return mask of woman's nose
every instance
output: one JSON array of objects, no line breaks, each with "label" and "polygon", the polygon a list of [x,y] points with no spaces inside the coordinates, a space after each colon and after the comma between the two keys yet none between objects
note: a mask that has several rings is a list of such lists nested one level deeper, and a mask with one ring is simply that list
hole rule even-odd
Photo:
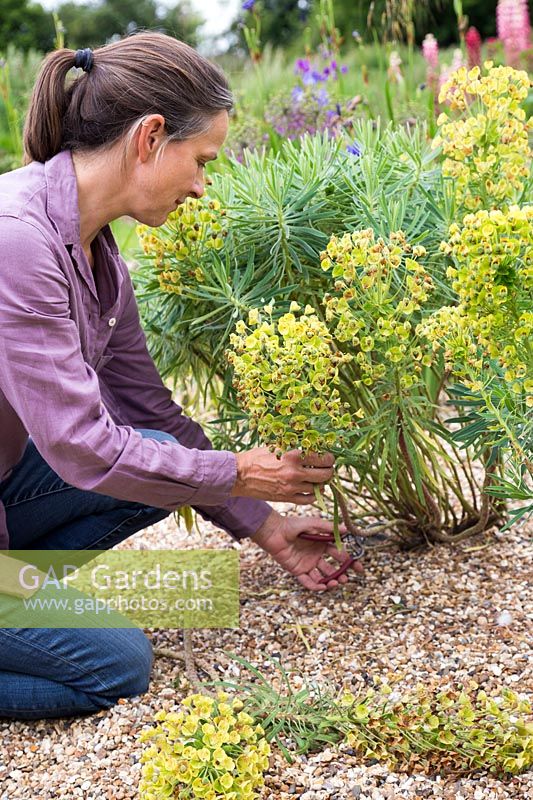
[{"label": "woman's nose", "polygon": [[202,173],[196,178],[190,193],[190,196],[197,198],[199,198],[203,196],[205,188],[205,181]]}]

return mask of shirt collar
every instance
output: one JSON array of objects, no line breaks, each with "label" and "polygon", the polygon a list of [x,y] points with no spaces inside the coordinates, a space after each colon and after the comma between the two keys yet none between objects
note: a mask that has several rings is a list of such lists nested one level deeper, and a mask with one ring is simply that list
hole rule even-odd
[{"label": "shirt collar", "polygon": [[[60,152],[46,162],[44,166],[47,189],[47,212],[49,217],[54,224],[65,245],[80,245],[80,223],[77,182],[72,157],[71,150],[65,150]],[[108,224],[102,229],[106,242],[114,255],[118,255],[118,249]]]},{"label": "shirt collar", "polygon": [[[80,240],[80,224],[77,182],[71,152],[67,150],[61,152],[44,163],[47,191],[47,214],[69,252],[78,272],[96,301],[100,302],[95,281],[95,276],[83,251]],[[111,280],[115,283],[116,299],[122,282],[121,273],[117,266],[119,262],[119,252],[109,225],[105,225],[96,237],[103,248],[107,263],[115,265],[115,269],[109,269],[112,274]]]},{"label": "shirt collar", "polygon": [[80,243],[80,225],[77,182],[70,150],[64,150],[45,162],[44,166],[47,189],[47,212],[49,217],[54,224],[65,245]]}]

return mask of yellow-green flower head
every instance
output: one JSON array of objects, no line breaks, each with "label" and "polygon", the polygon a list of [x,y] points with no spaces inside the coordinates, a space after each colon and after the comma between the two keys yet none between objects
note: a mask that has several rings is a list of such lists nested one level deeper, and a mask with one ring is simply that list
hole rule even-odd
[{"label": "yellow-green flower head", "polygon": [[[354,354],[360,376],[355,383],[370,386],[379,382],[386,394],[391,387],[386,385],[391,382],[407,392],[421,380],[422,367],[431,365],[433,351],[428,339],[420,338],[409,318],[420,314],[433,289],[432,279],[420,260],[426,256],[426,249],[421,245],[411,246],[402,230],[391,232],[387,239],[376,237],[372,228],[332,236],[321,258],[322,269],[329,272],[335,281],[331,290],[324,298],[326,320],[335,324],[331,329],[334,337],[341,345],[347,343]],[[413,356],[414,349],[422,354],[418,359]]]},{"label": "yellow-green flower head", "polygon": [[442,308],[434,313],[427,325],[426,333],[438,348],[444,343],[449,368],[462,378],[483,367],[484,361],[497,360],[504,371],[504,379],[514,391],[521,393],[524,389],[523,378],[533,371],[531,344],[533,340],[533,217],[533,206],[520,207],[513,205],[506,210],[482,210],[464,217],[462,225],[455,224],[450,227],[448,240],[442,244],[442,249],[453,261],[447,272],[459,300],[456,308]]},{"label": "yellow-green flower head", "polygon": [[306,451],[320,452],[329,449],[337,440],[341,442],[354,426],[354,421],[344,412],[337,386],[339,382],[339,368],[351,358],[335,350],[332,345],[332,337],[326,325],[309,304],[303,309],[294,301],[289,310],[275,321],[271,318],[271,308],[268,312],[252,309],[248,315],[248,324],[240,320],[230,338],[231,347],[225,354],[234,371],[234,382],[240,405],[248,412],[251,427],[256,429],[262,441],[279,452],[296,447]]},{"label": "yellow-green flower head", "polygon": [[182,712],[158,712],[156,716],[159,725],[142,733],[139,740],[152,742],[141,755],[142,769],[140,785],[140,800],[153,800],[165,797],[185,796],[216,800],[222,797],[237,800],[253,800],[264,782],[263,773],[268,766],[270,748],[259,727],[245,740],[238,731],[250,726],[247,721],[255,719],[243,711],[243,703],[236,697],[232,702],[226,693],[220,693],[216,698],[196,693],[184,699]]},{"label": "yellow-green flower head", "polygon": [[[447,687],[440,691],[419,683],[410,693],[394,698],[392,687],[381,685],[375,695],[370,691],[356,700],[347,712],[352,724],[347,739],[347,744],[363,756],[369,757],[369,752],[395,769],[408,766],[414,756],[426,772],[437,772],[442,766],[443,750],[448,765],[463,772],[467,764],[469,769],[488,766],[494,774],[523,772],[533,764],[533,752],[530,745],[533,725],[528,719],[531,714],[531,704],[504,687],[494,699],[478,688],[477,682],[470,682],[465,686]],[[370,741],[368,736],[369,720],[374,734]]]},{"label": "yellow-green flower head", "polygon": [[222,249],[228,232],[225,214],[218,201],[207,197],[199,198],[189,198],[170,215],[163,227],[151,228],[145,225],[136,226],[143,254],[142,259],[152,264],[157,271],[160,287],[162,291],[181,295],[186,287],[204,282],[204,273],[199,265],[210,251]]},{"label": "yellow-green flower head", "polygon": [[441,146],[445,159],[443,163],[443,176],[453,179],[457,204],[467,210],[504,206],[517,200],[522,192],[531,167],[531,152],[528,139],[528,130],[530,126],[520,105],[528,95],[530,81],[526,72],[507,67],[493,67],[490,61],[485,66],[486,74],[482,75],[478,66],[469,71],[463,67],[451,75],[442,88],[439,97],[439,102],[447,102],[452,112],[459,112],[460,116],[452,120],[444,113],[438,117],[438,134],[433,143],[434,147]]}]

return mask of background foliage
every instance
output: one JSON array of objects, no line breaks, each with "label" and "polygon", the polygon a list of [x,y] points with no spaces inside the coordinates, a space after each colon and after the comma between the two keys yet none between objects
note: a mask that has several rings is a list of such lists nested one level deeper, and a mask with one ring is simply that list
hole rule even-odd
[{"label": "background foliage", "polygon": [[[186,0],[171,6],[162,6],[154,0],[101,0],[97,2],[74,3],[57,1],[56,11],[67,29],[69,44],[78,47],[99,45],[115,35],[122,35],[133,29],[142,27],[162,29],[192,43],[197,42],[197,29],[201,20]],[[54,29],[52,14],[39,3],[31,0],[0,0],[0,53],[10,44],[25,50],[33,49],[47,51],[53,47]],[[314,21],[319,0],[262,0],[263,14],[263,39],[273,45],[301,49],[304,37],[311,38],[316,45],[316,32]],[[427,32],[434,31],[439,42],[448,45],[456,40],[456,19],[453,2],[446,0],[428,0],[416,5],[416,39],[420,43]],[[366,30],[371,4],[373,24],[379,33],[386,0],[379,0],[373,4],[366,0],[334,0],[337,24],[346,41],[350,40],[353,31],[357,29],[367,40],[372,40],[372,29]],[[484,38],[496,35],[495,18],[496,0],[464,0],[463,9],[471,24],[476,26]],[[239,18],[231,25],[237,41],[239,41]]]},{"label": "background foliage", "polygon": [[[144,253],[139,255],[132,223],[117,221],[114,225],[125,255],[140,262],[134,276],[151,350],[163,376],[181,386],[183,403],[196,413],[201,394],[217,415],[211,431],[216,445],[233,450],[259,441],[239,404],[224,355],[236,322],[275,299],[276,320],[295,302],[311,305],[319,312],[331,279],[320,266],[320,256],[332,235],[367,227],[384,240],[401,229],[411,246],[426,246],[432,289],[426,312],[458,302],[446,273],[449,265],[439,246],[453,220],[461,219],[461,199],[443,174],[440,156],[431,145],[442,106],[437,90],[450,71],[474,56],[464,47],[438,53],[436,67],[417,45],[438,14],[437,39],[447,41],[447,19],[456,38],[464,26],[459,3],[413,5],[402,0],[376,6],[369,21],[369,4],[326,0],[304,3],[287,0],[259,0],[235,22],[235,43],[221,59],[238,98],[226,148],[212,172],[209,198],[155,231],[140,232]],[[447,378],[442,364],[434,362],[406,395],[381,385],[381,396],[373,389],[353,391],[345,377],[340,393],[353,414],[363,413],[358,446],[336,456],[350,469],[351,493],[361,519],[403,520],[398,531],[404,536],[415,519],[418,533],[430,539],[452,537],[501,519],[502,501],[510,497],[524,503],[515,518],[532,509],[527,466],[512,455],[528,452],[531,421],[496,382],[484,386],[484,395],[463,383],[449,390],[456,411],[445,405],[442,390]],[[55,46],[92,44],[143,27],[170,30],[194,43],[198,21],[184,2],[165,12],[154,0],[108,0],[94,4],[63,4],[50,32]],[[9,44],[0,63],[0,170],[20,165],[22,127],[27,99],[41,56],[30,48],[31,14],[22,23],[17,5],[5,2],[4,29]],[[494,21],[485,4],[478,25],[484,34],[494,32]],[[475,23],[480,4],[465,2],[462,11]],[[506,56],[503,46],[485,43],[500,64]],[[365,312],[377,325],[383,314],[368,307]],[[530,202],[529,181],[520,202]],[[524,114],[531,113],[531,97],[523,103]],[[523,67],[529,64],[527,50],[520,57]],[[250,48],[251,62],[243,51],[244,40]],[[400,375],[405,390],[408,375]]]},{"label": "background foliage", "polygon": [[[64,3],[58,2],[56,11],[66,30],[66,44],[71,47],[95,47],[105,43],[115,36],[121,36],[141,28],[164,31],[194,45],[198,44],[197,29],[203,20],[185,0],[172,6],[162,6],[154,0],[100,0],[100,2]],[[44,9],[39,3],[28,0],[0,0],[0,54],[10,45],[25,51],[34,49],[44,52],[54,48],[55,27],[52,12]]]}]

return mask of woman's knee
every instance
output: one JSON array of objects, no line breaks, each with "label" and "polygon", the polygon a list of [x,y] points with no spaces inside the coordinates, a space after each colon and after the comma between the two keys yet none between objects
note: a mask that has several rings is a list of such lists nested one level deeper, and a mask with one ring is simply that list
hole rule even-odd
[{"label": "woman's knee", "polygon": [[117,688],[124,694],[118,696],[130,696],[145,693],[148,688],[154,658],[151,643],[145,634],[140,629],[120,629],[124,635],[125,649],[121,647],[117,655],[117,664],[120,671],[120,677]]},{"label": "woman's knee", "polygon": [[[143,694],[148,689],[153,659],[152,645],[141,629],[135,628],[89,628],[75,629],[0,629],[0,712],[0,716],[36,718],[67,716],[90,713],[113,706],[120,698]],[[12,681],[14,688],[8,689]]]},{"label": "woman's knee", "polygon": [[115,701],[123,697],[128,697],[145,693],[148,689],[153,661],[153,652],[151,644],[146,635],[140,629],[108,629],[108,653],[103,654],[101,675],[95,674],[98,683],[93,694],[93,698],[97,703],[100,696],[102,703],[102,707],[109,707],[109,701]]}]

